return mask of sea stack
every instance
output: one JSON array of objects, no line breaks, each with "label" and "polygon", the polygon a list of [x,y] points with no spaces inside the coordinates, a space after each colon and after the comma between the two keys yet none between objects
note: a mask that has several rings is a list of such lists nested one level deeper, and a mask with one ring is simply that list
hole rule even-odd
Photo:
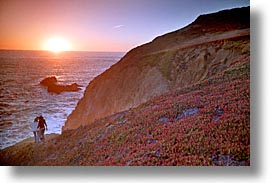
[{"label": "sea stack", "polygon": [[50,93],[61,94],[59,93],[66,92],[76,92],[80,90],[81,90],[81,86],[76,83],[75,83],[68,85],[61,85],[57,84],[57,78],[54,76],[50,76],[52,77],[48,77],[44,79],[40,82],[40,84],[46,87],[47,87],[47,91]]}]

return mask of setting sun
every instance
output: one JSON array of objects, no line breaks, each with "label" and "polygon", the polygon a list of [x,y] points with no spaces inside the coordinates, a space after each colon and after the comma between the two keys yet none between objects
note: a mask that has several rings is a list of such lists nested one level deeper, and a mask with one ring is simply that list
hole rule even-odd
[{"label": "setting sun", "polygon": [[45,46],[45,50],[51,51],[54,52],[58,52],[67,51],[71,50],[71,44],[66,40],[60,37],[54,37],[50,38],[50,39],[46,41]]}]

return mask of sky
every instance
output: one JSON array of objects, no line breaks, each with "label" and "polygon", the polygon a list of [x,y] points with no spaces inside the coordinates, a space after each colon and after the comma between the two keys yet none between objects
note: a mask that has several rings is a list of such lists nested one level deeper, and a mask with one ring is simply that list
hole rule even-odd
[{"label": "sky", "polygon": [[70,44],[70,49],[76,51],[120,51],[125,52],[137,46],[151,41],[157,36],[179,29],[193,22],[199,15],[237,7],[249,6],[249,0],[46,0],[0,0],[0,49],[31,50],[40,50],[47,49],[45,45],[54,37],[62,38],[68,44]]}]

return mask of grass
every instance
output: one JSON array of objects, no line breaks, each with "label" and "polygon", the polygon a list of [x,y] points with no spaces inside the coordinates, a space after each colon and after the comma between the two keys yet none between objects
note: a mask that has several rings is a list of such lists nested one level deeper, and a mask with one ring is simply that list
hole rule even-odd
[{"label": "grass", "polygon": [[249,40],[249,36],[244,36],[243,39],[235,39],[237,40],[233,39],[229,40],[225,43],[224,48],[228,50],[237,49],[235,50],[240,50],[242,54],[247,55],[251,54],[250,53],[250,47]]},{"label": "grass", "polygon": [[166,79],[171,81],[172,80],[171,75],[172,68],[170,67],[172,67],[172,63],[176,53],[176,50],[169,50],[164,53],[160,59],[159,65],[159,69],[162,74]]},{"label": "grass", "polygon": [[142,70],[147,67],[148,68],[156,67],[157,66],[163,76],[168,80],[172,80],[171,75],[172,66],[172,62],[177,51],[175,50],[168,50],[170,51],[161,52],[143,56],[139,61],[138,64],[139,69]]}]

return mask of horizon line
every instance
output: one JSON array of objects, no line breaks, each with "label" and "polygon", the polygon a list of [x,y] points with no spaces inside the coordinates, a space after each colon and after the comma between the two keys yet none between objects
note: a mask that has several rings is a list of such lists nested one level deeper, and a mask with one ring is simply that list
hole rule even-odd
[{"label": "horizon line", "polygon": [[[68,50],[64,51],[60,51],[59,53],[66,52],[110,52],[125,53],[129,51],[107,51],[99,50],[101,51],[89,50]],[[0,51],[41,51],[55,53],[49,50],[44,50],[40,49],[42,50],[36,49],[38,50],[32,49],[6,49],[0,48]]]}]

